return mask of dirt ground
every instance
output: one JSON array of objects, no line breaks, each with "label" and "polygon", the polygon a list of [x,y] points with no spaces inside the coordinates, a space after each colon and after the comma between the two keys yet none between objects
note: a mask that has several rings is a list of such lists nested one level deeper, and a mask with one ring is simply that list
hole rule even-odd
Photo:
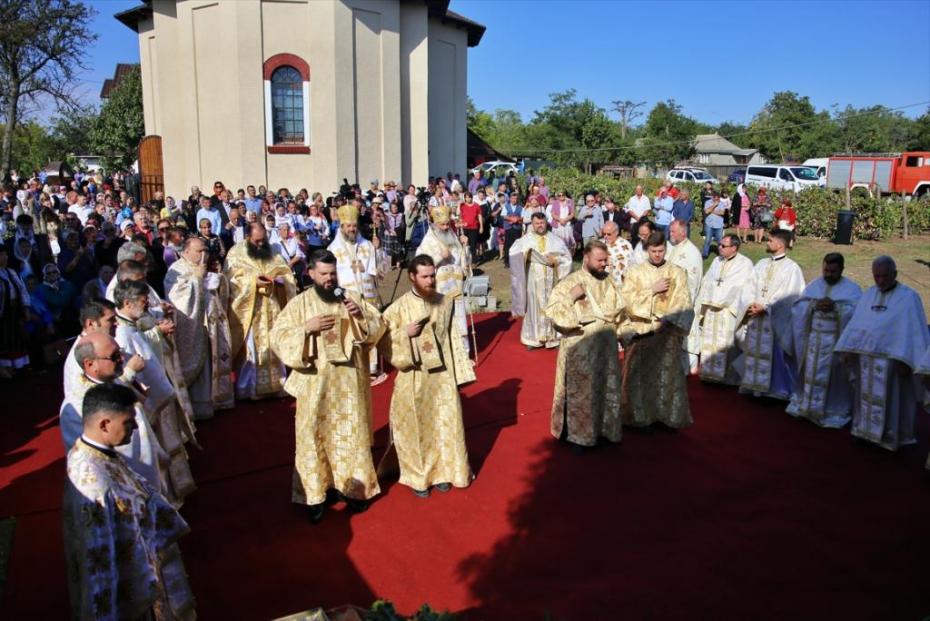
[{"label": "dirt ground", "polygon": [[[831,242],[802,238],[798,240],[789,256],[801,265],[808,282],[819,276],[822,256],[830,252],[841,252],[846,260],[845,275],[858,283],[865,289],[872,286],[871,262],[877,255],[890,254],[898,263],[899,281],[917,290],[923,300],[925,311],[930,318],[930,236],[911,236],[908,240],[897,238],[880,242],[857,241],[852,245],[836,245]],[[476,268],[475,272],[489,275],[491,285],[491,294],[497,297],[498,305],[496,310],[509,311],[511,297],[508,271],[495,255],[487,255],[489,260]],[[388,304],[397,282],[395,299],[410,289],[406,272],[393,271],[387,274],[379,289],[383,303]],[[743,244],[742,252],[755,262],[765,256],[765,244]],[[703,242],[699,234],[693,232],[692,239],[700,248]],[[705,269],[712,259],[705,261]],[[576,270],[580,261],[576,260]]]}]

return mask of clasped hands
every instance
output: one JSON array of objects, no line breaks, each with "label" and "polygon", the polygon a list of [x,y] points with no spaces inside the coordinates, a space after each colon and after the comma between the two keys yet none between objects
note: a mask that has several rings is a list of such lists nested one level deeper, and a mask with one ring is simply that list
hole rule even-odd
[{"label": "clasped hands", "polygon": [[764,305],[755,302],[750,304],[747,310],[748,314],[752,317],[762,315],[766,313],[766,309]]}]

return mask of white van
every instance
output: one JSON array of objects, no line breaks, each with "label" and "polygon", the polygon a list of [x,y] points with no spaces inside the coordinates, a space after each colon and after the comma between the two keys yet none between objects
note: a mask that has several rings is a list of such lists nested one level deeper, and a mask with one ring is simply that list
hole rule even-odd
[{"label": "white van", "polygon": [[803,166],[814,168],[818,177],[826,179],[829,158],[812,158],[804,161]]},{"label": "white van", "polygon": [[769,165],[749,165],[746,170],[745,183],[777,190],[790,190],[798,192],[807,187],[816,187],[820,185],[820,180],[813,168],[804,166],[781,164],[773,164]]}]

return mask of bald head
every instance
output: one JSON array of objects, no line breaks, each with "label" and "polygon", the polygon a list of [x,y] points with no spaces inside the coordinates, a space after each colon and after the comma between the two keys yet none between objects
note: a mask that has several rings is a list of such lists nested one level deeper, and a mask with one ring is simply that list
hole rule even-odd
[{"label": "bald head", "polygon": [[91,332],[82,337],[75,348],[75,358],[82,370],[89,378],[103,382],[115,380],[122,372],[122,360],[120,348],[115,339],[104,332]]},{"label": "bald head", "polygon": [[897,271],[896,264],[892,257],[886,255],[882,255],[873,259],[872,266],[872,271],[874,282],[880,291],[888,291],[896,285],[897,281]]}]

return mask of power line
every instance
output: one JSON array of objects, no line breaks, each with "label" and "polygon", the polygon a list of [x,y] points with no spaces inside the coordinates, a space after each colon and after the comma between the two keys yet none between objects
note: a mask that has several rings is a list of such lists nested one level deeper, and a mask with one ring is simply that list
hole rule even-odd
[{"label": "power line", "polygon": [[[770,128],[750,130],[735,133],[721,137],[728,140],[743,136],[767,133],[808,126],[824,124],[887,112],[894,112],[906,109],[930,104],[930,100],[890,108],[882,107],[880,109],[850,114],[840,115],[834,118],[822,119]],[[512,152],[518,151],[522,153],[562,153],[620,151],[631,150],[641,148],[645,145],[629,145],[617,147],[587,148],[555,149],[508,149]],[[648,147],[678,146],[695,143],[693,139],[688,140],[674,141],[655,143],[650,143]]]}]

